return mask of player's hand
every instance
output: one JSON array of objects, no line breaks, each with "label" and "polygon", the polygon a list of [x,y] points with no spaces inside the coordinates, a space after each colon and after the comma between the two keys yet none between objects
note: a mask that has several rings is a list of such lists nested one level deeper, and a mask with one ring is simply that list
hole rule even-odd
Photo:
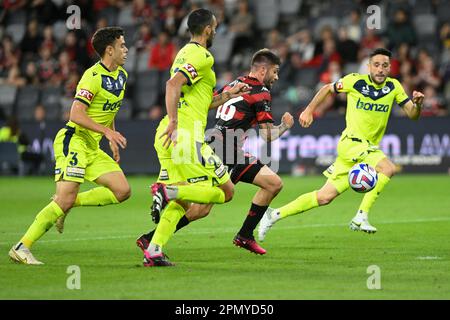
[{"label": "player's hand", "polygon": [[233,87],[226,91],[229,92],[231,94],[230,98],[233,98],[241,96],[250,92],[252,88],[248,85],[244,83],[240,82],[237,82]]},{"label": "player's hand", "polygon": [[306,109],[300,114],[299,118],[299,122],[302,127],[306,128],[310,126],[312,124],[313,120],[313,114],[307,109]]},{"label": "player's hand", "polygon": [[176,146],[177,140],[177,122],[175,121],[170,121],[164,132],[159,136],[159,139],[164,138],[162,137],[166,136],[162,146],[166,148],[166,149],[169,148],[171,143],[173,142],[173,145]]},{"label": "player's hand", "polygon": [[125,149],[127,145],[127,141],[125,137],[119,132],[114,130],[108,129],[105,133],[105,137],[109,140],[112,145],[119,146],[124,149]]},{"label": "player's hand", "polygon": [[424,98],[424,94],[418,91],[413,91],[413,100],[412,98],[413,103],[419,106],[421,106],[423,102]]},{"label": "player's hand", "polygon": [[118,144],[113,144],[111,141],[109,144],[111,150],[113,154],[113,158],[118,164],[120,161],[120,154],[119,149],[117,145]]},{"label": "player's hand", "polygon": [[290,113],[286,112],[282,117],[281,121],[287,128],[291,128],[294,124],[294,119],[292,115]]}]

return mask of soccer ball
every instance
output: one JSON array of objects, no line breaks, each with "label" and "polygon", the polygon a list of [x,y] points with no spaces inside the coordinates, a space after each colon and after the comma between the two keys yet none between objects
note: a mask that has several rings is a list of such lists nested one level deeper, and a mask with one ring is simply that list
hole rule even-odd
[{"label": "soccer ball", "polygon": [[349,172],[348,177],[351,188],[355,191],[360,193],[364,193],[370,191],[375,187],[377,183],[378,177],[377,173],[375,169],[369,165],[365,163],[358,163],[353,166]]}]

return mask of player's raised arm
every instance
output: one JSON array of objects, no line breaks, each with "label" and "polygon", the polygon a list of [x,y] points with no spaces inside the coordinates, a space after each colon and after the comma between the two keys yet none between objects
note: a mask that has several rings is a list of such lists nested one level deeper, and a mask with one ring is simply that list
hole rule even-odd
[{"label": "player's raised arm", "polygon": [[315,110],[318,106],[329,94],[334,93],[335,93],[334,84],[330,83],[325,85],[319,90],[305,109],[300,115],[299,118],[299,122],[301,126],[306,128],[310,126],[312,124],[313,120],[313,114]]},{"label": "player's raised arm", "polygon": [[162,145],[168,148],[172,142],[176,145],[176,131],[178,123],[178,105],[180,98],[181,94],[182,86],[188,83],[188,80],[185,75],[181,72],[177,72],[173,77],[166,82],[166,97],[165,95],[167,115],[169,119],[169,123],[166,129],[163,133],[159,138],[166,137]]},{"label": "player's raised arm", "polygon": [[408,101],[403,107],[403,109],[408,117],[413,120],[418,120],[420,116],[422,105],[424,98],[424,94],[420,92],[416,91],[414,91],[412,100]]},{"label": "player's raised arm", "polygon": [[289,129],[293,126],[294,122],[293,116],[290,113],[286,112],[283,116],[280,125],[274,127],[272,123],[262,123],[259,125],[260,129],[260,133],[262,137],[266,142],[270,142],[275,140],[279,138],[281,136]]},{"label": "player's raised arm", "polygon": [[125,149],[127,144],[126,138],[121,135],[120,133],[93,121],[86,113],[87,107],[88,106],[78,100],[74,100],[71,108],[70,115],[70,121],[71,121],[87,129],[103,134],[111,143],[119,146]]}]

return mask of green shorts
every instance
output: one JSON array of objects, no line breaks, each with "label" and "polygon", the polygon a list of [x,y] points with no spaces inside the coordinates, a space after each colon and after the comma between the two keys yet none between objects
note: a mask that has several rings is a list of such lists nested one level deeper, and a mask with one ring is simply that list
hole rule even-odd
[{"label": "green shorts", "polygon": [[167,184],[186,183],[198,183],[210,186],[224,185],[230,178],[226,168],[219,156],[217,156],[208,144],[198,142],[192,139],[186,139],[186,137],[178,137],[175,149],[172,144],[167,149],[162,146],[164,139],[159,139],[160,134],[165,130],[165,126],[159,126],[156,133],[154,146],[156,150],[161,167],[158,182]]},{"label": "green shorts", "polygon": [[98,177],[111,172],[122,171],[119,165],[107,154],[99,148],[93,149],[87,146],[86,140],[81,136],[76,133],[74,128],[67,127],[60,130],[57,134],[54,141],[54,150],[56,163],[55,168],[55,181],[61,180],[82,183],[86,180],[91,181],[95,181]]},{"label": "green shorts", "polygon": [[342,137],[338,144],[337,151],[338,155],[334,163],[327,168],[323,173],[331,184],[336,187],[337,190],[340,194],[349,188],[348,173],[352,166],[358,163],[363,162],[368,164],[375,168],[380,161],[387,156],[376,146],[365,140],[354,138]]}]

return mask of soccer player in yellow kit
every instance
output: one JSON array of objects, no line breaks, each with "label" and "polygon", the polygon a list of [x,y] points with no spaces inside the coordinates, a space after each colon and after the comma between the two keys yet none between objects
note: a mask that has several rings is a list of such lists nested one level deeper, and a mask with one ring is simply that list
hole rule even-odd
[{"label": "soccer player in yellow kit", "polygon": [[353,165],[360,162],[365,162],[375,168],[378,173],[378,182],[373,190],[365,194],[356,215],[350,222],[350,228],[354,230],[374,233],[378,230],[368,222],[369,211],[381,192],[395,173],[395,166],[377,146],[384,135],[394,100],[402,107],[408,117],[416,121],[419,117],[424,96],[421,92],[414,91],[412,101],[407,95],[398,80],[389,77],[391,52],[383,48],[378,48],[371,53],[368,66],[369,74],[349,74],[336,82],[323,86],[300,116],[299,121],[302,127],[309,127],[313,121],[313,113],[316,108],[330,93],[347,93],[346,127],[341,136],[337,149],[337,160],[323,173],[328,179],[324,186],[319,190],[304,194],[281,208],[267,210],[260,223],[258,234],[259,240],[263,241],[267,232],[278,220],[301,213],[316,207],[326,205],[349,188],[348,172]]},{"label": "soccer player in yellow kit", "polygon": [[144,266],[169,266],[173,265],[162,252],[162,248],[174,233],[177,223],[184,215],[190,203],[221,204],[232,199],[234,188],[226,167],[205,141],[205,132],[208,110],[219,106],[231,99],[248,92],[248,85],[241,83],[213,97],[213,93],[216,83],[216,77],[213,69],[214,59],[208,49],[212,44],[217,24],[216,18],[208,9],[197,9],[190,13],[188,20],[188,26],[192,36],[190,42],[179,51],[171,68],[171,78],[166,85],[166,101],[167,115],[161,121],[157,129],[154,146],[157,152],[161,167],[158,182],[152,186],[153,201],[152,210],[152,218],[158,225],[154,235],[144,255]]},{"label": "soccer player in yellow kit", "polygon": [[[31,246],[53,226],[58,218],[62,218],[72,207],[85,206],[101,206],[123,202],[130,197],[130,187],[124,174],[118,164],[120,160],[119,147],[126,148],[127,140],[114,128],[114,119],[121,106],[128,76],[123,68],[128,50],[125,45],[123,29],[117,27],[106,27],[96,31],[92,39],[92,45],[101,59],[94,65],[86,70],[77,86],[75,98],[71,108],[70,118],[65,127],[58,132],[54,141],[54,147],[56,163],[55,170],[56,194],[51,202],[39,212],[34,221],[20,241],[10,249],[9,256],[13,261],[25,264],[34,265],[43,264],[34,257],[30,251]],[[113,155],[113,159],[99,148],[99,143],[104,135],[108,139]],[[94,182],[101,186],[79,194],[79,186],[86,180]]]}]

